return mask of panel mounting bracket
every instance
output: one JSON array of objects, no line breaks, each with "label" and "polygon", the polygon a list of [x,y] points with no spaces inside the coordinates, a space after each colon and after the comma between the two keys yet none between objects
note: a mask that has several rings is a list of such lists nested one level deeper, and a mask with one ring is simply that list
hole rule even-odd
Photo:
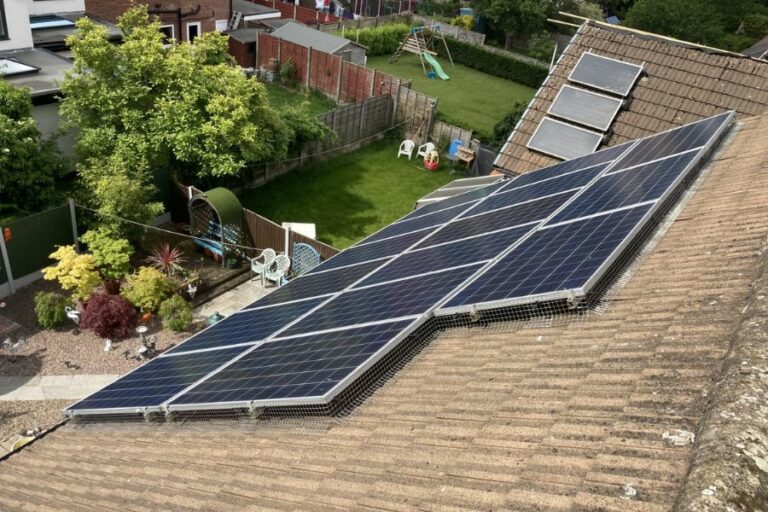
[{"label": "panel mounting bracket", "polygon": [[255,402],[250,402],[248,405],[248,412],[251,419],[255,420],[259,418],[263,413],[265,408],[257,406]]}]

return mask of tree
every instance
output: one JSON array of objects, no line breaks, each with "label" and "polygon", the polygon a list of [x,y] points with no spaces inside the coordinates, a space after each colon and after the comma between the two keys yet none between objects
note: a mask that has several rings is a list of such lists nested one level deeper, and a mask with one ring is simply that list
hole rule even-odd
[{"label": "tree", "polygon": [[78,20],[76,33],[66,40],[74,56],[73,68],[61,86],[65,97],[61,110],[68,121],[81,129],[77,149],[82,161],[79,170],[94,199],[95,206],[105,214],[108,210],[136,221],[156,213],[158,205],[150,201],[155,191],[151,180],[155,169],[167,165],[184,180],[236,176],[249,165],[284,158],[295,137],[324,132],[321,123],[307,113],[292,111],[287,123],[284,114],[270,107],[264,87],[256,80],[246,77],[228,54],[227,37],[215,32],[203,34],[192,43],[184,42],[165,47],[158,21],[151,21],[145,6],[134,6],[120,18],[118,25],[123,34],[123,45],[114,45],[108,39],[106,29],[85,18]]},{"label": "tree", "polygon": [[49,205],[57,199],[55,188],[55,178],[65,170],[65,161],[53,142],[42,138],[32,114],[32,102],[28,91],[14,86],[5,80],[0,79],[0,206],[11,207],[21,211],[36,211]]},{"label": "tree", "polygon": [[497,122],[493,129],[492,139],[488,142],[494,147],[501,148],[512,132],[527,108],[527,103],[522,101],[517,101],[512,107],[512,109],[506,114],[504,118]]},{"label": "tree", "polygon": [[121,238],[108,228],[100,227],[88,231],[82,237],[82,241],[87,244],[89,249],[92,253],[94,262],[103,278],[107,280],[119,280],[130,271],[131,264],[130,260],[134,250],[129,241]]},{"label": "tree", "polygon": [[80,324],[83,328],[92,330],[98,335],[103,338],[124,337],[129,334],[136,325],[137,317],[136,310],[124,297],[117,295],[110,295],[95,293],[89,299],[84,309]]},{"label": "tree", "polygon": [[96,267],[93,256],[89,254],[77,254],[74,246],[61,246],[48,257],[58,262],[55,266],[44,268],[43,277],[47,280],[57,280],[63,290],[71,290],[74,298],[80,300],[86,300],[102,281]]},{"label": "tree", "polygon": [[506,33],[524,37],[544,30],[547,17],[555,13],[556,6],[553,0],[477,0],[472,4],[478,13],[484,16]]}]

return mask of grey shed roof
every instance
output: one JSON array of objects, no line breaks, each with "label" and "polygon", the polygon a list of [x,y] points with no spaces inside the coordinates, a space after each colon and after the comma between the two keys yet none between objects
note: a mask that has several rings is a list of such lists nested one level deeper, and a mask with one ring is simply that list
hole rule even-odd
[{"label": "grey shed roof", "polygon": [[39,68],[39,72],[3,78],[18,87],[29,87],[31,97],[40,97],[60,93],[59,81],[63,80],[65,71],[71,69],[72,63],[71,61],[43,48],[27,48],[23,49],[0,52],[0,58],[11,59],[26,65]]},{"label": "grey shed roof", "polygon": [[334,53],[339,50],[350,44],[354,45],[355,43],[346,39],[332,35],[296,22],[291,21],[274,31],[272,35],[279,38],[302,46],[309,47],[328,53]]},{"label": "grey shed roof", "polygon": [[745,49],[742,53],[748,56],[761,59],[765,59],[768,52],[768,35],[762,39],[749,48]]}]

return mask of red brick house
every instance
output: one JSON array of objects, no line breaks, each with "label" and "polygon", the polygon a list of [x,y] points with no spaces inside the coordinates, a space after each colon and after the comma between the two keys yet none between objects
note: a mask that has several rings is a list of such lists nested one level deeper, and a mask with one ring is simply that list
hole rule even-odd
[{"label": "red brick house", "polygon": [[[169,38],[187,41],[192,39],[201,33],[216,30],[225,31],[231,14],[231,0],[136,0],[136,3],[147,5],[150,13],[158,17],[162,24],[161,28]],[[88,14],[113,22],[132,4],[131,0],[85,0],[85,7]]]}]

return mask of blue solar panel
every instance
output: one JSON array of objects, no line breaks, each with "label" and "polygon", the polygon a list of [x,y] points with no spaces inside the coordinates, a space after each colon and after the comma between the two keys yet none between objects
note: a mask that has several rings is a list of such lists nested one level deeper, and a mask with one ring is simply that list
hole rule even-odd
[{"label": "blue solar panel", "polygon": [[[575,193],[571,192],[553,196],[468,218],[456,220],[420,243],[416,248],[423,248],[442,243],[454,241],[500,229],[544,219],[567,201]],[[529,226],[530,230],[535,226]]]},{"label": "blue solar panel", "polygon": [[491,267],[476,280],[445,304],[443,308],[496,301],[512,300],[584,287],[595,274],[621,246],[646,213],[652,208],[650,204],[539,230]]},{"label": "blue solar panel", "polygon": [[176,353],[202,349],[216,348],[243,343],[253,342],[264,339],[293,321],[319,304],[326,299],[315,299],[258,309],[239,312],[225,318],[211,327],[197,334],[166,353]]},{"label": "blue solar panel", "polygon": [[315,273],[319,272],[377,259],[398,254],[406,250],[412,245],[429,234],[429,230],[423,232],[409,233],[393,238],[358,246],[354,246],[345,250],[313,269],[310,273]]},{"label": "blue solar panel", "polygon": [[[470,205],[461,205],[439,211],[431,214],[418,217],[391,224],[370,237],[365,239],[362,243],[366,243],[430,227],[437,226],[451,220],[465,210]],[[428,234],[425,230],[424,237]]]},{"label": "blue solar panel", "polygon": [[330,294],[340,291],[384,264],[387,260],[377,260],[326,272],[305,274],[292,280],[287,284],[273,291],[246,307],[246,309],[281,303],[313,297]]},{"label": "blue solar panel", "polygon": [[531,226],[513,228],[448,244],[407,253],[400,256],[392,262],[361,282],[361,286],[399,279],[433,271],[441,270],[464,264],[484,261],[495,257],[530,231]]},{"label": "blue solar panel", "polygon": [[343,293],[283,333],[284,337],[323,330],[393,319],[406,316],[423,314],[429,310],[451,291],[457,287],[481,266],[477,265],[455,269],[362,289],[353,289]]},{"label": "blue solar panel", "polygon": [[481,199],[490,195],[503,187],[506,182],[502,181],[483,187],[424,206],[405,216],[400,222],[408,220],[451,207],[462,204]]},{"label": "blue solar panel", "polygon": [[161,404],[233,358],[251,348],[250,345],[233,348],[188,354],[181,354],[177,356],[156,358],[81,401],[69,407],[69,410],[78,411],[93,409],[113,409],[155,407]]},{"label": "blue solar panel", "polygon": [[703,146],[722,129],[730,121],[732,114],[728,112],[657,135],[639,141],[637,145],[621,158],[612,170],[614,171],[678,153]]},{"label": "blue solar panel", "polygon": [[587,184],[604,170],[608,164],[603,164],[592,168],[545,181],[539,182],[526,186],[502,192],[489,198],[461,216],[464,217],[498,209],[526,201],[555,194],[582,187]]},{"label": "blue solar panel", "polygon": [[548,222],[552,224],[563,221],[587,216],[596,213],[624,207],[630,205],[660,198],[665,191],[682,175],[697,156],[697,152],[690,152],[630,169],[622,172],[602,177],[562,211]]},{"label": "blue solar panel", "polygon": [[175,405],[238,402],[273,401],[317,398],[326,401],[330,399],[328,395],[344,381],[356,376],[386,353],[388,348],[407,334],[407,328],[414,324],[413,320],[379,324],[322,334],[276,340],[262,345],[200,384],[171,403],[171,410]]}]

